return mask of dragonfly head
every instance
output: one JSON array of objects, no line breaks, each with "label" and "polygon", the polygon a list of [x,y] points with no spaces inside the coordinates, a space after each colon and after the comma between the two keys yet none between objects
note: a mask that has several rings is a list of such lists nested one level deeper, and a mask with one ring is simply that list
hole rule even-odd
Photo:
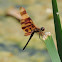
[{"label": "dragonfly head", "polygon": [[46,29],[43,27],[41,27],[41,30],[44,31]]}]

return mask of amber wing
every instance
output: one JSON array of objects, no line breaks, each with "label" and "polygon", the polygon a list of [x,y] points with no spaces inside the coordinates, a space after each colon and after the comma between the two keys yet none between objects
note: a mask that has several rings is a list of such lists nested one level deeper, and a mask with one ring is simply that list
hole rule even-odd
[{"label": "amber wing", "polygon": [[30,35],[32,31],[36,28],[32,20],[26,12],[25,8],[21,7],[20,8],[21,20],[21,22],[20,20],[21,26],[22,28],[25,33],[25,37],[26,36]]}]

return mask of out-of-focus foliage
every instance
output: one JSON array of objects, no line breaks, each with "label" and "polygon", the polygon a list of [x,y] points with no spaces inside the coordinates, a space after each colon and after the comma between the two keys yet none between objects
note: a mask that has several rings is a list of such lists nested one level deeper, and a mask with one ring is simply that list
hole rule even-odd
[{"label": "out-of-focus foliage", "polygon": [[[28,12],[29,15],[32,19],[36,26],[40,27],[44,26],[46,29],[46,31],[50,31],[53,35],[54,40],[55,40],[54,25],[53,21],[52,12],[51,1],[49,0],[0,0],[0,62],[6,62],[4,61],[9,62],[51,62],[51,60],[47,51],[44,43],[40,41],[42,40],[39,39],[39,36],[36,34],[34,35],[27,47],[23,52],[22,49],[26,43],[29,37],[28,35],[28,37],[24,36],[24,34],[22,30],[19,21],[14,18],[10,16],[7,16],[5,15],[8,8],[9,9],[10,7],[14,7],[18,9],[19,9],[20,5],[21,6],[25,7],[27,12]],[[62,1],[60,0],[58,0],[58,4],[60,11],[61,9],[61,3]],[[61,12],[59,12],[61,16],[62,17]],[[62,20],[62,18],[60,19]]]}]

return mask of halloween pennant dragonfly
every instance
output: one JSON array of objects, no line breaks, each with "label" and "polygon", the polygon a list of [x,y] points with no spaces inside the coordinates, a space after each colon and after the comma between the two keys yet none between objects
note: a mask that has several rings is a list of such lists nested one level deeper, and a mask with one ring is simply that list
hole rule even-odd
[{"label": "halloween pennant dragonfly", "polygon": [[35,33],[39,33],[40,35],[44,35],[44,32],[42,32],[46,29],[43,27],[39,28],[35,26],[32,20],[27,13],[25,9],[26,8],[20,7],[21,20],[21,22],[20,20],[21,26],[22,28],[25,33],[24,35],[26,36],[30,35],[30,37],[28,41],[24,47],[23,50],[25,49],[30,40],[34,34]]}]

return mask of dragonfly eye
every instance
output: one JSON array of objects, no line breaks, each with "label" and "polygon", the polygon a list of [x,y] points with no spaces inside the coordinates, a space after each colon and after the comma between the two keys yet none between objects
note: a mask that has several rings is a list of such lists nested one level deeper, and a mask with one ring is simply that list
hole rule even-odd
[{"label": "dragonfly eye", "polygon": [[41,30],[44,31],[46,29],[43,27],[41,27]]}]

